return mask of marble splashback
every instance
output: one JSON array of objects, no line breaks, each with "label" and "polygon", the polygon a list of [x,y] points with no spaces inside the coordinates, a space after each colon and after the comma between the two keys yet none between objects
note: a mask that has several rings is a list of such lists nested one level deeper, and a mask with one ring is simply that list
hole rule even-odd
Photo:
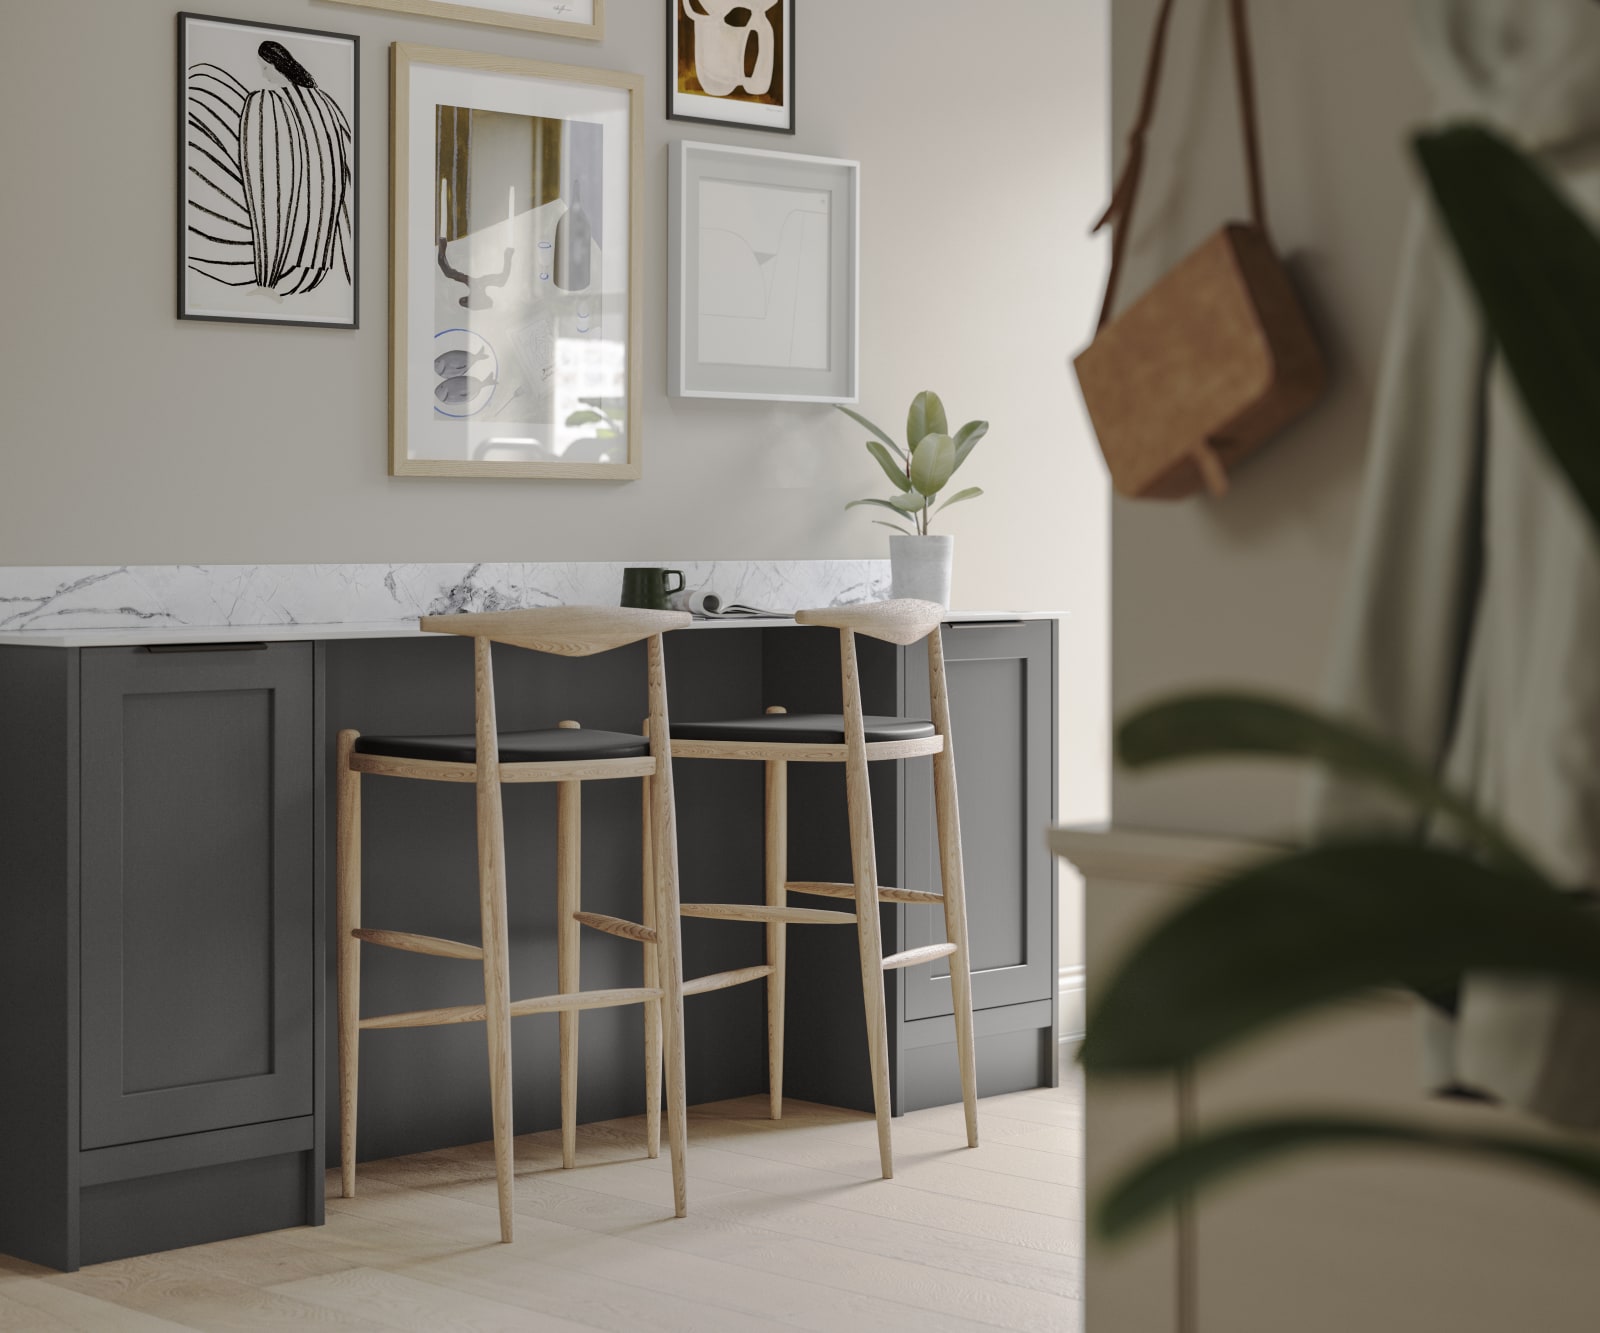
[{"label": "marble splashback", "polygon": [[657,564],[684,571],[689,589],[715,592],[725,601],[784,611],[881,599],[890,595],[888,561],[740,561],[698,562],[641,560],[607,563],[48,567],[0,567],[0,631],[298,625],[399,621],[430,614],[526,608],[565,604],[616,605],[625,566]]}]

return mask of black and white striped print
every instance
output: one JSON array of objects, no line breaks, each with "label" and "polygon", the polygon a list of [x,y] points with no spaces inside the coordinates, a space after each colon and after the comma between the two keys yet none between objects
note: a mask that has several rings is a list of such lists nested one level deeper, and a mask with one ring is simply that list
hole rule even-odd
[{"label": "black and white striped print", "polygon": [[281,298],[315,291],[335,273],[352,282],[353,134],[346,114],[279,42],[263,42],[260,48],[262,81],[278,85],[251,89],[237,74],[210,62],[198,62],[187,70],[187,266],[190,271],[229,288],[259,288]]}]

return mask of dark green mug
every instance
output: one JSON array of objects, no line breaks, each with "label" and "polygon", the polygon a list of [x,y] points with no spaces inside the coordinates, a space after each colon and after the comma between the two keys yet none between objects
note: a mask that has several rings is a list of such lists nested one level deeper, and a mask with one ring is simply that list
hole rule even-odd
[{"label": "dark green mug", "polygon": [[[684,591],[687,584],[682,571],[658,568],[637,567],[624,569],[621,606],[657,610],[670,610],[669,596]],[[677,578],[676,586],[669,586],[669,579],[672,575]]]}]

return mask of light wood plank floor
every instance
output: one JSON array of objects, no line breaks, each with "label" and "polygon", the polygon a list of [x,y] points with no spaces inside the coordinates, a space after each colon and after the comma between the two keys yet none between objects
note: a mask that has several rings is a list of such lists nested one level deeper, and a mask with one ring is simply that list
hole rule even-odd
[{"label": "light wood plank floor", "polygon": [[499,1245],[489,1144],[362,1165],[355,1200],[337,1198],[337,1174],[329,1173],[328,1224],[110,1263],[65,1276],[0,1256],[0,1332],[154,1333],[182,1329],[221,1333],[287,1328],[493,1333],[713,1333],[773,1330],[972,1332],[997,1329],[1077,1333],[1081,1328],[1081,1084],[1069,1065],[1060,1088],[985,1099],[981,1109],[982,1147],[966,1150],[959,1106],[916,1112],[894,1121],[897,1179],[878,1180],[871,1117],[792,1101],[781,1124],[766,1120],[764,1096],[699,1107],[690,1112],[690,1217],[673,1220],[667,1160],[644,1157],[642,1118],[580,1128],[578,1169],[563,1172],[557,1131],[518,1138],[517,1242]]}]

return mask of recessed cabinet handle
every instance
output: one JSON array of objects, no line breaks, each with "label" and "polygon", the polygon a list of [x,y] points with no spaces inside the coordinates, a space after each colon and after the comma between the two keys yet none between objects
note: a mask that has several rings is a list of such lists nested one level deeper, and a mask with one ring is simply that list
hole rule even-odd
[{"label": "recessed cabinet handle", "polygon": [[1017,619],[1008,620],[972,621],[946,622],[945,628],[953,630],[979,630],[1009,628],[1020,628],[1029,622]]},{"label": "recessed cabinet handle", "polygon": [[266,651],[269,645],[264,642],[228,642],[226,643],[205,643],[146,645],[145,651],[152,654],[173,654]]}]

